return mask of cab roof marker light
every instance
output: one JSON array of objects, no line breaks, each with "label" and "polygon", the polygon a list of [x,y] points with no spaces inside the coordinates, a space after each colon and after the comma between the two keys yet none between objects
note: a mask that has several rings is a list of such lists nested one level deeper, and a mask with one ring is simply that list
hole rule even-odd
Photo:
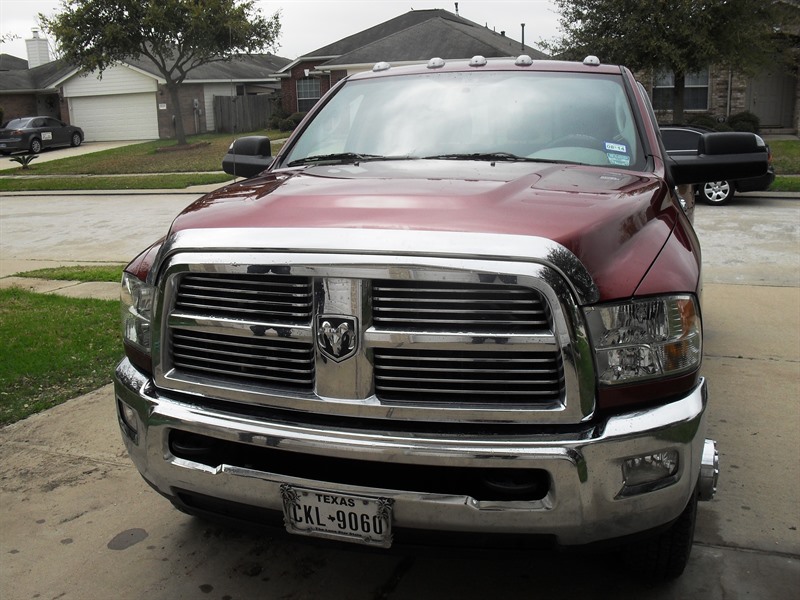
[{"label": "cab roof marker light", "polygon": [[486,66],[488,60],[484,56],[476,55],[472,57],[469,63],[469,66],[474,67],[479,67]]},{"label": "cab roof marker light", "polygon": [[522,55],[518,56],[515,62],[515,66],[532,66],[533,62],[532,58],[528,55]]},{"label": "cab roof marker light", "polygon": [[601,64],[599,59],[598,57],[593,55],[589,55],[583,60],[583,64],[587,66],[598,66]]},{"label": "cab roof marker light", "polygon": [[445,61],[439,57],[431,58],[427,64],[427,69],[436,69],[441,68],[445,65]]},{"label": "cab roof marker light", "polygon": [[382,61],[375,64],[372,69],[373,72],[379,72],[387,70],[391,68],[391,64],[387,62],[383,61]]}]

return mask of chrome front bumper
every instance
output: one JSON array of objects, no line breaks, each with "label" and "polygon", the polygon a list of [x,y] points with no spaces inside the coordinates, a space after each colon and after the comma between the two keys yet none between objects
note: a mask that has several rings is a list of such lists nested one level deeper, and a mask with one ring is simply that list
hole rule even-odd
[{"label": "chrome front bumper", "polygon": [[[584,544],[638,533],[669,523],[680,515],[699,482],[707,499],[716,483],[716,465],[708,465],[701,477],[704,449],[713,456],[704,439],[707,389],[704,379],[686,397],[656,408],[615,416],[579,431],[563,435],[519,434],[502,437],[495,435],[442,435],[312,426],[299,422],[273,422],[202,407],[161,395],[150,380],[125,360],[116,368],[115,385],[118,412],[122,403],[134,409],[136,433],[119,418],[128,452],[144,478],[166,497],[175,497],[180,490],[265,509],[282,510],[281,483],[347,494],[388,497],[394,499],[394,527],[439,531],[554,535],[563,545]],[[298,478],[229,465],[214,467],[174,456],[169,447],[169,434],[174,429],[232,442],[305,454],[370,461],[454,467],[543,469],[550,475],[550,488],[543,499],[532,501],[477,501],[473,497],[366,488]],[[625,492],[622,464],[629,458],[670,450],[678,452],[678,471],[658,488],[633,494]]]}]

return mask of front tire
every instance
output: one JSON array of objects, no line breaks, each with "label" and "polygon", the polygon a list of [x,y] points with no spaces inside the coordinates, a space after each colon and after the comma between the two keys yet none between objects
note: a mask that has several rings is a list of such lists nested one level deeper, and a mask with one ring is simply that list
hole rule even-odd
[{"label": "front tire", "polygon": [[74,147],[78,147],[82,143],[82,139],[80,134],[76,132],[72,134],[71,141],[71,146]]},{"label": "front tire", "polygon": [[708,204],[715,205],[723,205],[728,203],[733,197],[735,192],[734,185],[729,181],[718,181],[716,182],[705,182],[700,188],[700,194],[703,201]]},{"label": "front tire", "polygon": [[654,537],[630,544],[624,548],[624,557],[626,565],[641,578],[650,582],[656,582],[674,579],[680,576],[688,563],[693,543],[698,501],[697,492],[695,492],[679,518],[666,530]]},{"label": "front tire", "polygon": [[41,142],[38,138],[34,138],[30,143],[30,152],[33,154],[38,154],[42,151],[42,146]]}]

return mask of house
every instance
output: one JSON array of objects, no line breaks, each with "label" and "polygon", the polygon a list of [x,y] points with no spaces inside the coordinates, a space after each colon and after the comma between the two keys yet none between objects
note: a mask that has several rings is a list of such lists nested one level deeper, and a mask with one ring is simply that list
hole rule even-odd
[{"label": "house", "polygon": [[482,55],[488,58],[499,57],[514,57],[525,53],[536,59],[548,58],[542,52],[513,40],[503,32],[499,33],[443,9],[411,11],[301,56],[279,70],[276,75],[281,79],[282,107],[285,113],[305,112],[338,81],[350,74],[371,69],[377,61],[386,61],[393,65],[416,64],[437,57],[444,59],[469,58],[475,55]]},{"label": "house", "polygon": [[[748,77],[729,68],[715,65],[696,73],[687,75],[684,96],[685,109],[684,118],[687,122],[698,115],[708,115],[721,122],[732,115],[746,111],[755,114],[759,119],[762,132],[796,134],[800,129],[800,79],[797,65],[792,69],[788,69],[783,62],[775,61],[773,68],[764,70],[754,77]],[[641,81],[649,81],[651,96],[660,123],[672,123],[671,100],[674,86],[671,74],[658,77],[643,77]]]},{"label": "house", "polygon": [[107,69],[100,75],[88,74],[62,60],[50,61],[46,40],[35,31],[33,37],[27,41],[29,60],[23,69],[21,59],[4,55],[0,56],[0,68],[5,68],[0,79],[0,104],[4,112],[4,119],[35,114],[54,116],[83,127],[87,141],[99,141],[171,138],[175,136],[174,117],[178,109],[182,112],[185,130],[188,135],[216,130],[214,98],[272,94],[279,88],[278,80],[272,74],[290,61],[270,54],[240,56],[230,61],[206,64],[191,71],[181,87],[179,107],[173,107],[166,89],[166,83],[153,64],[146,60],[130,60]]}]

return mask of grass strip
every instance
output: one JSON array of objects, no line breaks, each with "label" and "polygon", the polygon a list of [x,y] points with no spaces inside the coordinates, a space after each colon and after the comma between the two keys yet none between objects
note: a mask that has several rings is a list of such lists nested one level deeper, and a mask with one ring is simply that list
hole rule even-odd
[{"label": "grass strip", "polygon": [[98,282],[120,282],[124,265],[91,265],[87,266],[70,266],[47,268],[23,272],[15,274],[16,277],[21,277],[45,279],[63,281]]},{"label": "grass strip", "polygon": [[770,186],[769,191],[790,192],[800,192],[800,177],[790,177],[778,175],[772,185]]},{"label": "grass strip", "polygon": [[111,381],[114,366],[122,354],[119,319],[119,303],[115,301],[67,298],[60,296],[31,293],[17,288],[0,290],[0,368],[0,425],[11,423],[85,393],[95,390]]},{"label": "grass strip", "polygon": [[208,173],[198,173],[196,174],[179,174],[147,176],[93,177],[68,177],[60,178],[56,177],[38,178],[0,178],[0,191],[58,191],[81,190],[126,190],[149,189],[184,189],[191,186],[221,183],[234,180],[232,176],[226,174]]}]

